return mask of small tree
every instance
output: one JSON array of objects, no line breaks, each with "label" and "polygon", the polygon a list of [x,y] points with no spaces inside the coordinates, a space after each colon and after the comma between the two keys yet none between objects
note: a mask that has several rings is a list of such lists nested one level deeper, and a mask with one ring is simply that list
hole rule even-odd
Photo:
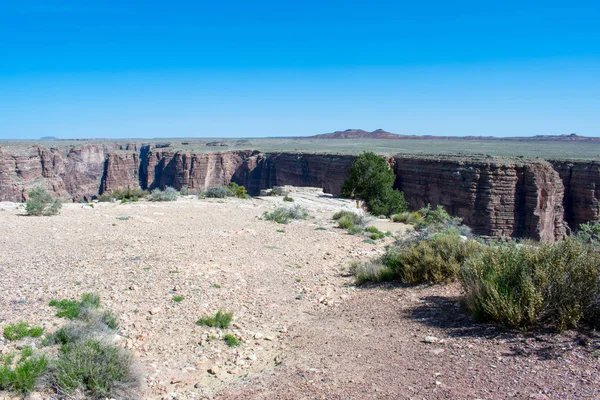
[{"label": "small tree", "polygon": [[60,200],[51,196],[44,187],[38,187],[28,192],[28,200],[26,204],[26,211],[28,215],[41,216],[39,215],[48,216],[58,214],[62,206],[62,204]]},{"label": "small tree", "polygon": [[362,200],[366,203],[368,209],[375,215],[384,215],[389,216],[396,213],[406,211],[407,205],[402,192],[392,188],[395,180],[395,175],[387,163],[382,157],[370,152],[365,152],[356,158],[354,162],[350,167],[348,173],[349,177],[344,183],[342,189],[342,196]]}]

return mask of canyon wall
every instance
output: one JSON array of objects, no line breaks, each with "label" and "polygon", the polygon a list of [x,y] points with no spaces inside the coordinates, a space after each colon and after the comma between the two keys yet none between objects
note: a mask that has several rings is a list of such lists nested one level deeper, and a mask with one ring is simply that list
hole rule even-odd
[{"label": "canyon wall", "polygon": [[[134,143],[120,146],[109,143],[76,146],[62,149],[33,146],[16,150],[8,146],[0,148],[0,201],[24,201],[30,188],[41,185],[59,197],[73,201],[92,198],[98,194],[128,187],[146,189],[168,187],[196,189],[224,185],[232,181],[245,186],[250,194],[257,195],[260,190],[277,185],[312,186],[322,187],[326,193],[339,194],[354,156],[326,154],[267,153],[250,150],[208,153],[186,153]],[[442,205],[453,215],[461,217],[476,234],[492,237],[527,237],[548,241],[561,237],[571,228],[599,218],[600,163],[533,160],[505,160],[483,157],[467,159],[458,157],[399,156],[387,159],[396,175],[395,187],[403,191],[412,210],[429,204],[433,206]]]}]

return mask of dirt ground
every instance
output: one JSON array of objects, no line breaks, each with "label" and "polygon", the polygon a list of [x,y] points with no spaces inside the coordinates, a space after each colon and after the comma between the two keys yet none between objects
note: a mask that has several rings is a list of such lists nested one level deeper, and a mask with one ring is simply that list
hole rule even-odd
[{"label": "dirt ground", "polygon": [[[23,210],[10,203],[0,203],[0,325],[22,321],[43,325],[51,333],[65,323],[47,303],[54,298],[76,298],[87,292],[98,292],[104,307],[119,315],[121,345],[133,353],[143,379],[139,398],[150,399],[497,399],[600,399],[600,336],[593,332],[569,332],[559,335],[549,332],[519,333],[473,322],[460,306],[460,292],[457,284],[409,287],[392,284],[356,286],[346,270],[352,260],[366,260],[381,253],[395,239],[387,238],[374,245],[335,227],[330,216],[340,208],[353,208],[353,203],[306,190],[291,195],[310,210],[311,218],[283,226],[260,218],[264,212],[284,203],[281,196],[251,199],[201,200],[190,197],[167,203],[98,203],[93,208],[79,204],[67,204],[56,217],[26,217]],[[232,326],[224,331],[195,325],[198,318],[220,309],[235,313]],[[374,226],[402,234],[407,226],[374,219]],[[228,347],[221,337],[230,332],[243,340],[239,347]],[[0,341],[0,352],[8,352],[15,344]],[[177,294],[185,298],[179,303],[171,299]],[[51,397],[42,391],[37,398]]]}]

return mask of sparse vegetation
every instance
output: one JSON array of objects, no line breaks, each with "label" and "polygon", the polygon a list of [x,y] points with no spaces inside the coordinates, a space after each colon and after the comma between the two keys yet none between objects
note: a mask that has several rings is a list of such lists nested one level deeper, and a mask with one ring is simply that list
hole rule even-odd
[{"label": "sparse vegetation", "polygon": [[479,244],[472,240],[464,240],[456,230],[449,230],[430,236],[421,236],[414,239],[398,242],[397,246],[388,248],[385,255],[381,259],[381,263],[390,268],[403,283],[412,284],[427,282],[432,283],[448,281],[456,277],[463,262],[477,250]]},{"label": "sparse vegetation", "polygon": [[171,187],[166,187],[164,191],[158,188],[153,190],[150,195],[147,196],[147,200],[157,202],[176,201],[179,193],[178,194],[177,190]]},{"label": "sparse vegetation", "polygon": [[243,199],[245,199],[249,197],[246,190],[244,186],[239,185],[234,182],[230,182],[227,187],[231,193],[232,196],[237,197]]},{"label": "sparse vegetation", "polygon": [[94,338],[88,338],[83,340],[64,343],[60,349],[60,356],[54,366],[53,381],[63,392],[70,393],[79,388],[83,390],[94,398],[102,398],[115,397],[115,393],[125,384],[134,382],[135,378],[131,375],[131,358],[112,343]]},{"label": "sparse vegetation", "polygon": [[215,327],[219,328],[224,329],[228,327],[233,318],[233,312],[225,312],[218,310],[216,314],[212,316],[208,316],[200,318],[197,322],[198,325],[211,327]]},{"label": "sparse vegetation", "polygon": [[[23,347],[18,360],[16,354],[0,355],[0,389],[26,394],[34,390],[38,381],[43,377],[43,382],[56,389],[60,395],[70,396],[76,391],[87,398],[123,398],[126,390],[133,387],[137,382],[137,378],[131,371],[131,357],[114,344],[113,335],[117,325],[115,316],[109,311],[101,309],[99,296],[92,294],[84,294],[79,302],[72,300],[53,300],[50,304],[58,308],[57,315],[74,320],[51,335],[46,336],[41,343],[42,347],[58,345],[58,358],[50,361],[44,354],[34,354],[32,347]],[[42,336],[43,328],[32,327],[25,322],[5,327],[5,335],[13,340],[27,336],[36,337]]]},{"label": "sparse vegetation", "polygon": [[25,209],[28,215],[39,216],[49,216],[58,214],[62,206],[60,199],[55,198],[49,194],[45,188],[41,187],[37,187],[28,193],[28,198]]},{"label": "sparse vegetation", "polygon": [[178,295],[176,295],[172,297],[172,299],[173,301],[178,303],[183,301],[184,300],[184,296]]},{"label": "sparse vegetation", "polygon": [[598,306],[598,299],[600,295],[600,256],[594,247],[573,238],[569,238],[564,241],[553,244],[546,244],[538,247],[513,243],[487,246],[467,261],[461,270],[460,278],[465,294],[465,304],[477,319],[494,321],[509,327],[528,328],[541,323],[551,323],[559,330],[575,327],[582,318],[597,324]]},{"label": "sparse vegetation", "polygon": [[239,339],[234,335],[232,334],[225,334],[224,337],[224,339],[229,347],[235,347],[239,345],[240,343]]},{"label": "sparse vegetation", "polygon": [[281,224],[286,224],[293,220],[300,220],[308,218],[308,212],[304,208],[299,205],[295,205],[294,207],[277,207],[274,211],[270,212],[265,212],[262,217],[267,220],[274,221]]},{"label": "sparse vegetation", "polygon": [[362,226],[354,225],[349,228],[348,229],[348,234],[353,235],[362,234],[363,230]]},{"label": "sparse vegetation", "polygon": [[49,305],[57,308],[57,313],[55,314],[59,317],[64,317],[72,320],[79,318],[89,310],[99,308],[100,302],[98,295],[90,293],[87,293],[82,295],[81,301],[67,299],[59,300],[50,300]]},{"label": "sparse vegetation", "polygon": [[353,263],[350,268],[350,273],[355,276],[355,282],[357,285],[361,285],[367,282],[379,282],[388,281],[396,279],[395,273],[388,267],[377,261],[371,261],[364,263]]},{"label": "sparse vegetation", "polygon": [[12,341],[20,339],[25,337],[29,337],[36,338],[41,336],[44,330],[42,327],[36,326],[32,326],[26,322],[21,322],[5,326],[3,330],[3,335],[6,340]]},{"label": "sparse vegetation", "polygon": [[46,372],[48,365],[48,361],[45,356],[34,354],[31,347],[25,347],[20,351],[19,359],[15,362],[16,355],[12,353],[4,355],[0,355],[0,390],[14,391],[25,395],[26,394],[33,391],[39,378]]},{"label": "sparse vegetation", "polygon": [[404,198],[404,194],[400,191],[392,189],[395,179],[394,173],[383,158],[373,153],[365,152],[357,157],[353,164],[350,167],[348,173],[349,177],[343,185],[342,190],[342,196],[364,201],[370,212],[375,215],[384,215],[388,216],[405,211],[407,208],[407,203]]},{"label": "sparse vegetation", "polygon": [[418,211],[410,212],[406,211],[401,213],[393,215],[392,220],[397,223],[402,223],[414,225],[420,225],[423,221],[423,217]]},{"label": "sparse vegetation", "polygon": [[245,199],[249,197],[244,186],[239,185],[234,182],[230,182],[227,186],[213,187],[208,188],[202,193],[197,197],[202,198],[217,198],[236,197],[240,198]]},{"label": "sparse vegetation", "polygon": [[200,196],[208,198],[225,198],[232,195],[231,191],[226,187],[210,187],[205,190]]}]

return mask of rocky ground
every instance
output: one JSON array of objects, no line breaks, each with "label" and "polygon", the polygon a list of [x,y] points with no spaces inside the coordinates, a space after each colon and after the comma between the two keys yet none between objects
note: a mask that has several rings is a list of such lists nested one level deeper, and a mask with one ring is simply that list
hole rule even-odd
[{"label": "rocky ground", "polygon": [[[0,325],[22,321],[43,325],[51,333],[65,323],[47,303],[54,298],[76,298],[87,292],[98,292],[105,307],[120,316],[121,344],[134,353],[142,377],[141,398],[164,399],[320,399],[404,398],[409,399],[600,398],[600,338],[593,332],[569,332],[558,336],[549,332],[524,333],[503,331],[488,325],[475,324],[460,306],[457,285],[405,287],[392,284],[355,287],[346,269],[352,260],[366,260],[381,253],[392,237],[373,245],[334,227],[330,215],[342,208],[353,208],[353,203],[308,190],[290,194],[309,209],[312,218],[282,226],[259,217],[283,202],[281,196],[251,199],[199,200],[191,197],[168,203],[98,203],[93,208],[79,204],[67,204],[58,217],[26,217],[22,209],[6,202],[0,206]],[[232,326],[224,331],[195,325],[198,318],[221,309],[235,313]],[[407,226],[374,220],[379,229],[403,233]],[[243,340],[239,347],[228,347],[222,337],[229,332]],[[1,342],[0,351],[7,352],[16,344]],[[176,294],[185,298],[180,302],[172,301]]]}]

